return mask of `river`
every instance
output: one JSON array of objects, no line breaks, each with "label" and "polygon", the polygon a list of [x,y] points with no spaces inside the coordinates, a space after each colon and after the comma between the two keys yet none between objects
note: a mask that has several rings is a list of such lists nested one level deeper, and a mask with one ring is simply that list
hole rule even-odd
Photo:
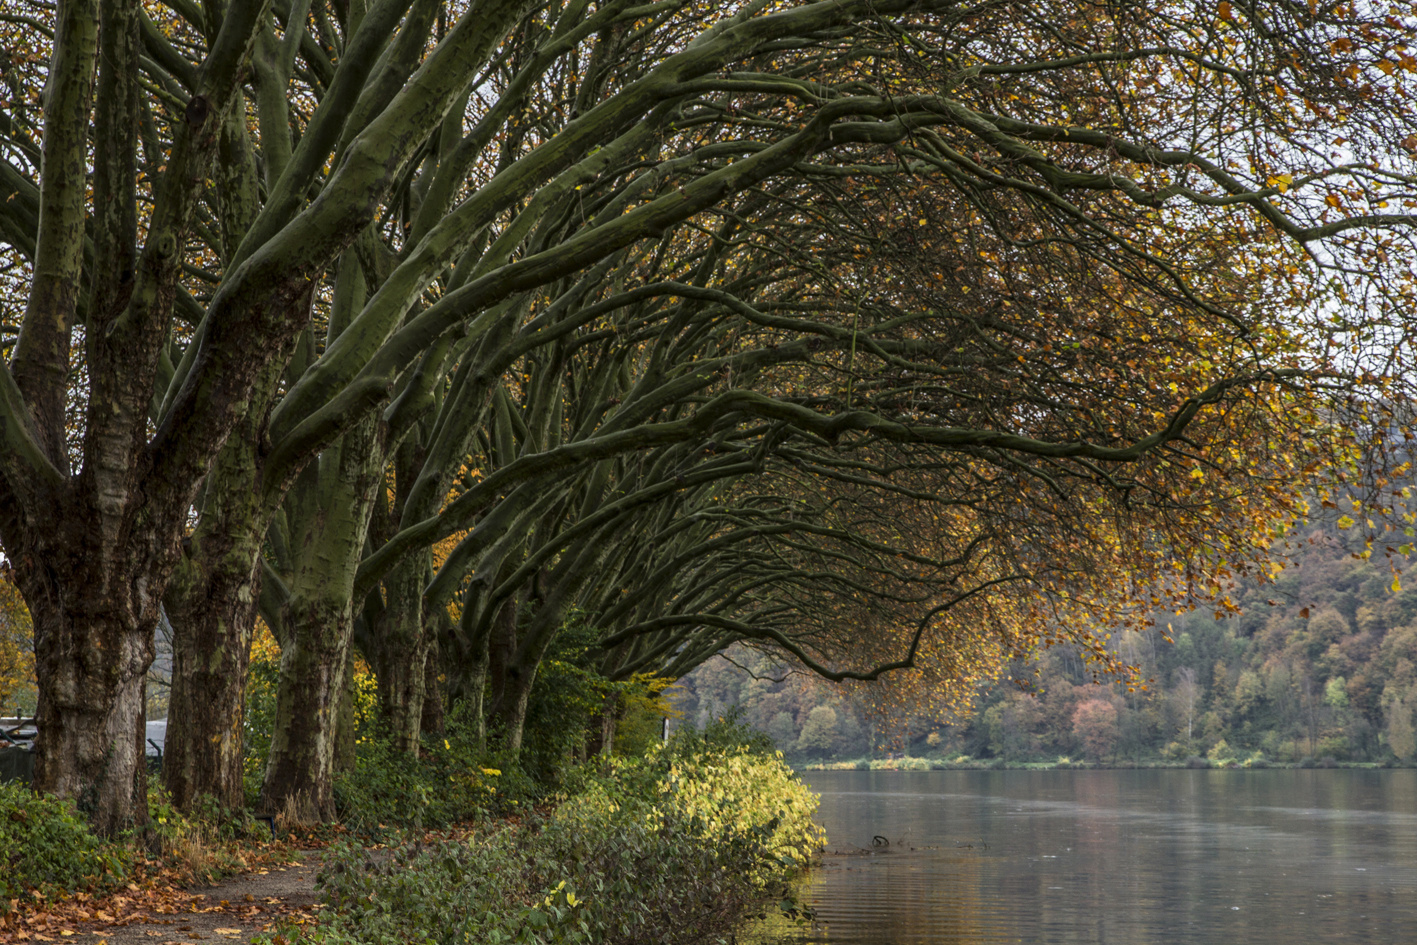
[{"label": "river", "polygon": [[818,819],[828,832],[828,856],[799,884],[799,899],[816,911],[816,925],[796,925],[775,917],[739,939],[760,945],[817,942],[841,945],[977,945],[1043,943],[1307,945],[1318,942],[1417,944],[1417,770],[1162,770],[859,772],[810,772],[805,779],[823,797]]}]

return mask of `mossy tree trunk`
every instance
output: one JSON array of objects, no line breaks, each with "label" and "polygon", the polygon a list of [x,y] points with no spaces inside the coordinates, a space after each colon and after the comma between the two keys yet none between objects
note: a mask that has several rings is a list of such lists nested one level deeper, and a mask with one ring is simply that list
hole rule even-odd
[{"label": "mossy tree trunk", "polygon": [[423,591],[431,579],[432,569],[428,552],[423,550],[408,556],[383,582],[387,601],[373,645],[375,670],[378,678],[381,724],[402,752],[417,753],[423,720],[429,670],[429,655],[434,647],[435,635],[425,620],[422,608]]},{"label": "mossy tree trunk", "polygon": [[354,621],[353,592],[355,576],[364,546],[373,503],[382,494],[384,459],[382,422],[371,418],[361,422],[305,472],[286,498],[287,541],[294,559],[294,569],[286,583],[277,634],[281,649],[276,721],[261,793],[260,807],[268,813],[291,812],[301,821],[333,820],[333,786],[341,710]]}]

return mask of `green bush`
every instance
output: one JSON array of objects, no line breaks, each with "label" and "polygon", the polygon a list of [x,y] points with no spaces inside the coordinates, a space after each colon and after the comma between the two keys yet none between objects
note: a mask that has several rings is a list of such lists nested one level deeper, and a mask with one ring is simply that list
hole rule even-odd
[{"label": "green bush", "polygon": [[28,787],[13,783],[2,783],[0,787],[0,915],[9,910],[9,901],[32,889],[46,892],[83,890],[119,880],[126,876],[129,863],[127,852],[120,847],[103,842],[94,836],[71,802],[32,792]]},{"label": "green bush", "polygon": [[810,819],[817,800],[774,753],[732,744],[732,723],[684,734],[643,760],[599,759],[573,773],[574,793],[550,814],[531,815],[465,842],[403,844],[374,855],[351,845],[333,849],[319,880],[330,906],[319,931],[295,936],[307,942],[412,943],[652,943],[718,942],[726,940],[746,908],[757,903],[768,886],[803,865],[824,839]]},{"label": "green bush", "polygon": [[501,769],[485,761],[469,738],[452,729],[447,737],[425,737],[418,759],[398,750],[389,739],[376,735],[363,735],[357,740],[355,769],[337,779],[334,792],[337,814],[348,828],[362,836],[380,836],[392,830],[417,830],[474,820],[494,804],[503,779]]},{"label": "green bush", "polygon": [[[612,749],[615,755],[641,756],[659,745],[662,720],[678,714],[661,696],[672,680],[641,673],[625,680],[610,680],[599,672],[601,652],[598,642],[603,632],[585,622],[583,613],[572,611],[539,668],[529,699],[517,767],[534,783],[552,790],[561,788],[560,778],[586,755],[588,735],[599,728],[607,711],[616,718]],[[489,733],[495,743],[503,734],[495,730]]]}]

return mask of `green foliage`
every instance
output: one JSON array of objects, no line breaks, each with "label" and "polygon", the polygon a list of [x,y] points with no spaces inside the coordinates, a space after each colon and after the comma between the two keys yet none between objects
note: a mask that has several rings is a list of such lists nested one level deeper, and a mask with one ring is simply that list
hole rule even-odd
[{"label": "green foliage", "polygon": [[586,734],[593,721],[605,707],[609,682],[595,670],[593,650],[599,633],[573,612],[559,631],[546,657],[540,665],[529,699],[521,750],[518,760],[520,769],[535,782],[554,787],[562,774],[584,751]]},{"label": "green foliage", "polygon": [[820,757],[829,754],[836,738],[838,721],[836,712],[831,706],[821,705],[812,709],[808,716],[797,741],[798,750],[809,756]]},{"label": "green foliage", "polygon": [[677,718],[681,715],[664,697],[664,692],[674,681],[643,672],[616,684],[613,694],[618,706],[618,719],[616,723],[613,750],[616,755],[627,757],[640,757],[657,748],[662,739],[662,728],[665,718]]},{"label": "green foliage", "polygon": [[177,810],[165,789],[150,785],[148,793],[148,822],[141,834],[130,842],[141,841],[142,846],[158,855],[167,868],[175,870],[189,881],[213,881],[219,877],[242,869],[246,864],[242,856],[242,845],[268,839],[267,827],[255,821],[244,811],[236,812],[224,808],[212,797],[201,797],[190,814]]},{"label": "green foliage", "polygon": [[614,754],[622,756],[641,756],[659,743],[662,719],[680,714],[661,697],[671,681],[645,672],[624,680],[610,680],[597,671],[601,654],[598,642],[602,631],[586,622],[580,611],[573,611],[560,629],[545,660],[540,664],[530,698],[517,767],[532,781],[551,788],[559,786],[561,775],[585,755],[587,734],[599,727],[603,714],[610,713],[616,720],[613,743]]},{"label": "green foliage", "polygon": [[711,755],[719,753],[743,750],[767,757],[775,755],[775,746],[770,736],[746,723],[741,708],[733,707],[717,718],[708,720],[702,728],[684,727],[675,730],[667,746],[667,757],[685,757],[695,754]]},{"label": "green foliage", "polygon": [[355,769],[339,777],[335,784],[336,810],[342,822],[360,836],[379,836],[394,830],[414,830],[474,820],[496,804],[504,770],[483,756],[458,716],[453,716],[446,737],[425,736],[417,760],[397,749],[390,739],[370,733],[357,737]]},{"label": "green foliage", "polygon": [[729,723],[679,737],[673,744],[642,759],[604,758],[573,773],[575,792],[554,811],[503,824],[465,842],[407,843],[375,856],[351,844],[333,849],[319,880],[332,909],[316,934],[280,932],[307,942],[412,943],[681,943],[725,941],[745,908],[758,900],[767,886],[802,865],[823,839],[810,820],[816,800],[775,754],[746,746],[724,744],[738,728]]},{"label": "green foliage", "polygon": [[1417,752],[1417,732],[1414,732],[1413,713],[1400,699],[1392,702],[1387,709],[1388,725],[1387,734],[1389,746],[1397,759],[1404,761],[1411,759]]},{"label": "green foliage", "polygon": [[0,783],[0,915],[9,911],[9,901],[33,889],[44,891],[71,891],[88,889],[118,881],[125,877],[130,864],[128,852],[121,847],[101,841],[90,832],[87,821],[78,814],[70,801],[34,793],[27,787],[13,783]]},{"label": "green foliage", "polygon": [[258,802],[265,765],[268,757],[277,715],[277,690],[279,674],[279,650],[269,632],[261,622],[253,643],[244,699],[243,732],[243,792],[248,806],[254,808]]}]

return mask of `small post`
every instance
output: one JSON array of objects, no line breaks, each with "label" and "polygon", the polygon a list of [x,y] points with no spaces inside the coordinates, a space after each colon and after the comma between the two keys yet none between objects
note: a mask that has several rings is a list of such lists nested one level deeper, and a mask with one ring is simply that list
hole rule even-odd
[{"label": "small post", "polygon": [[667,717],[662,718],[661,733],[662,741],[667,743],[669,739],[669,718]]}]

